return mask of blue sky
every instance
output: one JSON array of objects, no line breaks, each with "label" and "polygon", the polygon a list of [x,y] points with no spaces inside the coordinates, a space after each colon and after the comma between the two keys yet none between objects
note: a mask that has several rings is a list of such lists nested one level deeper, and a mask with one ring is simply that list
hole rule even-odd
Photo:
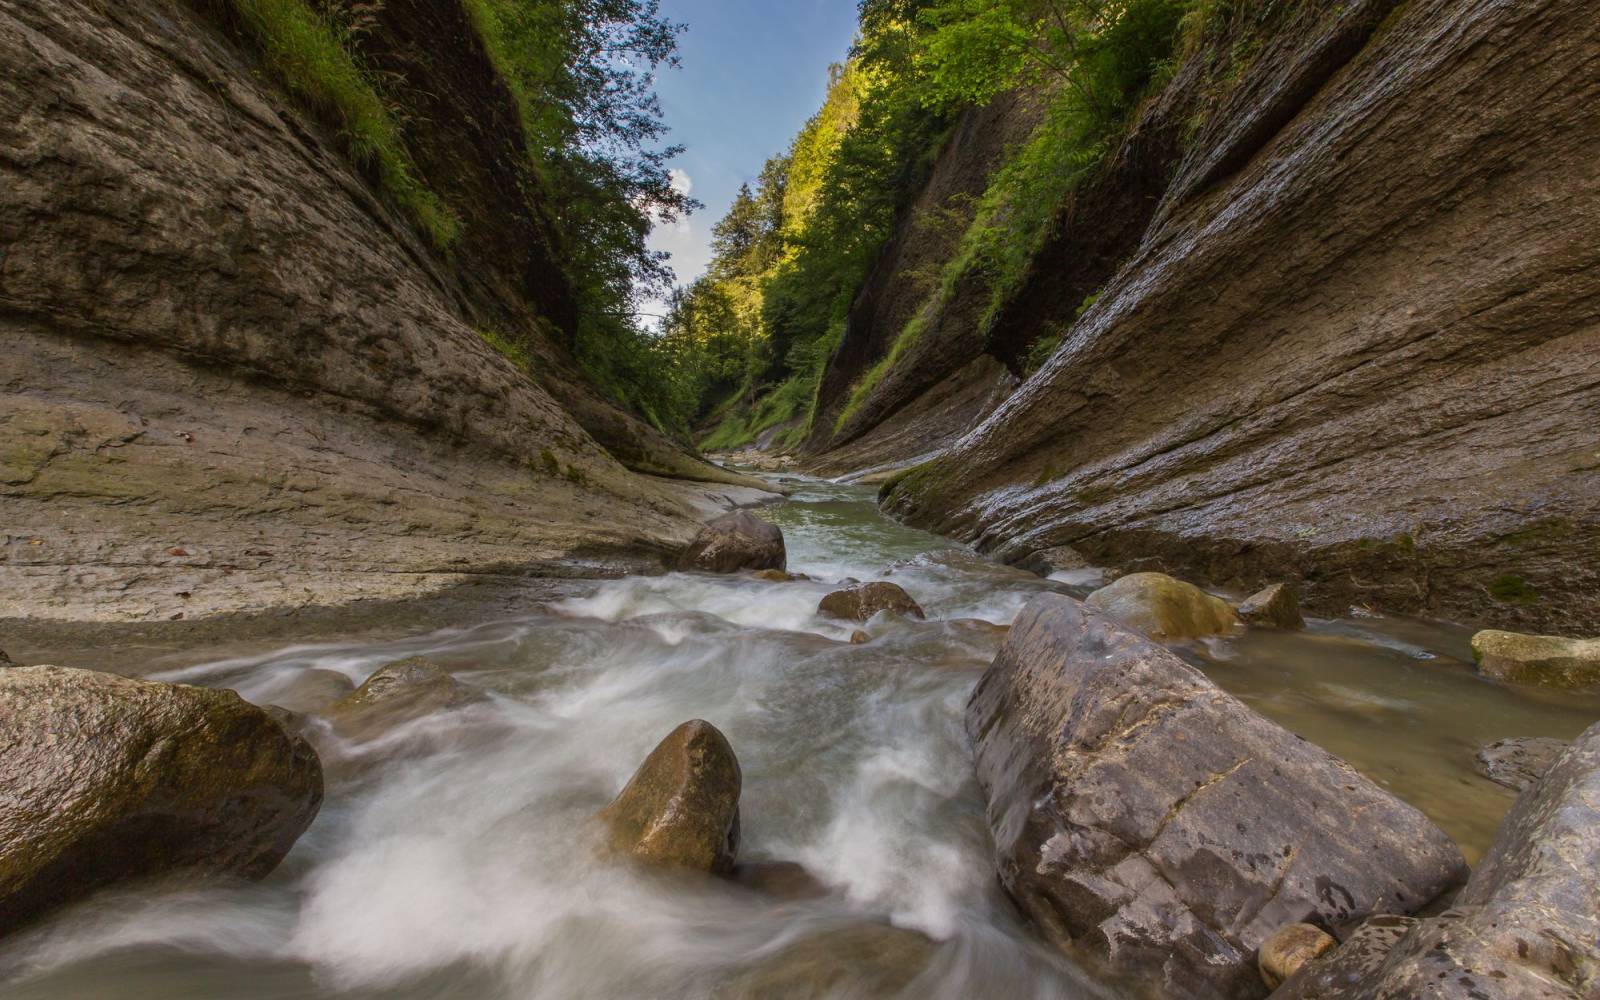
[{"label": "blue sky", "polygon": [[680,40],[681,69],[662,71],[657,86],[671,132],[668,140],[688,147],[673,164],[705,209],[675,225],[656,227],[651,246],[669,252],[680,284],[697,278],[709,260],[710,229],[730,205],[741,183],[753,182],[767,158],[786,149],[799,127],[822,105],[829,63],[844,60],[855,30],[856,0],[662,0],[662,16],[690,26]]}]

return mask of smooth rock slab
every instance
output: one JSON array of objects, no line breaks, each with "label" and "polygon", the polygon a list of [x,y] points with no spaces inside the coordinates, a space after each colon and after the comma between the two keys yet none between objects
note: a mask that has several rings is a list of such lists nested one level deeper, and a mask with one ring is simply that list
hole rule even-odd
[{"label": "smooth rock slab", "polygon": [[1600,639],[1576,639],[1551,636],[1531,635],[1495,630],[1485,630],[1473,635],[1472,649],[1479,671],[1487,676],[1515,683],[1585,691],[1600,691]]},{"label": "smooth rock slab", "polygon": [[323,774],[317,755],[304,740],[291,736],[268,714],[229,691],[157,683],[79,669],[37,665],[0,670],[0,936],[53,909],[116,882],[161,876],[262,878],[273,870],[316,816],[323,798]]},{"label": "smooth rock slab", "polygon": [[1174,639],[1195,638],[1228,633],[1238,622],[1238,617],[1230,605],[1192,585],[1161,573],[1143,572],[1125,576],[1089,595],[1085,603],[1153,639]]},{"label": "smooth rock slab", "polygon": [[[1485,857],[1449,910],[1436,917],[1416,922],[1392,947],[1380,965],[1363,975],[1327,985],[1318,961],[1273,996],[1290,1000],[1590,1000],[1600,994],[1600,780],[1600,727],[1597,723],[1561,755],[1539,783],[1520,795]],[[1348,944],[1324,961],[1338,962]]]},{"label": "smooth rock slab", "polygon": [[925,618],[923,608],[899,585],[885,581],[876,581],[833,592],[825,596],[819,604],[818,613],[829,617],[865,622],[880,612],[887,611],[919,619]]},{"label": "smooth rock slab", "polygon": [[977,775],[987,798],[1000,881],[1029,918],[1057,943],[1090,952],[1109,968],[1171,998],[1259,997],[1266,993],[1255,967],[1256,951],[1269,935],[1289,923],[1308,922],[1334,930],[1355,926],[1374,913],[1415,911],[1462,881],[1467,870],[1459,849],[1425,817],[1336,758],[1251,711],[1173,655],[1104,614],[1059,595],[1043,595],[1024,608],[968,705],[967,728],[974,740]]},{"label": "smooth rock slab", "polygon": [[622,792],[597,815],[606,828],[606,847],[611,853],[660,867],[702,871],[722,875],[732,872],[739,842],[739,802],[742,775],[734,752],[724,735],[710,723],[694,719],[673,730],[646,758]]},{"label": "smooth rock slab", "polygon": [[1536,783],[1570,744],[1566,741],[1542,737],[1528,737],[1499,740],[1480,749],[1475,757],[1480,773],[1499,784],[1520,791]]},{"label": "smooth rock slab", "polygon": [[679,558],[678,569],[717,573],[732,573],[744,570],[786,570],[786,547],[781,530],[776,526],[746,511],[739,510],[723,515],[706,523]]}]

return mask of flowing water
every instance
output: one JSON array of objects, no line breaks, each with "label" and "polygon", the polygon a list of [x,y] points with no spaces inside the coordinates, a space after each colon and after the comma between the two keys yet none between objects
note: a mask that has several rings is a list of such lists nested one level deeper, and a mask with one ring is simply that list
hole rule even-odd
[{"label": "flowing water", "polygon": [[[1093,573],[1049,581],[984,561],[950,542],[883,519],[865,489],[805,480],[789,503],[765,512],[785,529],[792,569],[817,579],[787,583],[679,574],[605,582],[511,618],[400,639],[293,647],[159,673],[165,679],[234,688],[255,702],[270,704],[321,670],[359,681],[385,662],[423,653],[492,695],[489,702],[425,717],[363,743],[321,726],[312,733],[328,772],[327,800],[315,824],[265,883],[176,890],[147,887],[105,893],[0,947],[0,993],[14,1000],[80,998],[649,998],[746,997],[1089,998],[1113,994],[1027,934],[994,882],[987,831],[961,720],[966,696],[1001,640],[984,622],[1005,623],[1040,589],[1085,593]],[[1264,713],[1339,754],[1431,815],[1476,859],[1513,796],[1472,771],[1474,749],[1501,736],[1573,736],[1600,714],[1597,704],[1541,700],[1478,679],[1466,662],[1466,632],[1418,622],[1376,619],[1313,623],[1305,634],[1254,632],[1182,650],[1185,657]],[[710,720],[728,735],[743,768],[741,860],[799,862],[827,888],[821,895],[771,895],[721,880],[654,875],[596,861],[591,820],[663,735],[691,717]],[[850,645],[851,630],[813,614],[835,580],[889,574],[924,604],[929,621],[873,621],[868,644]]]}]

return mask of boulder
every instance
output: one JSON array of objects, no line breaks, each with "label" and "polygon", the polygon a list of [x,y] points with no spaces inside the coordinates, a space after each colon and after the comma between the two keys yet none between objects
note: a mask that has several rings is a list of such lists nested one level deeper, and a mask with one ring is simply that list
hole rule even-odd
[{"label": "boulder", "polygon": [[1536,783],[1570,744],[1566,741],[1542,737],[1501,739],[1480,749],[1476,755],[1479,772],[1489,779],[1514,790],[1521,791]]},{"label": "boulder", "polygon": [[808,935],[780,950],[714,993],[716,1000],[813,1000],[820,997],[889,997],[898,995],[926,966],[936,950],[935,944],[923,934],[881,923],[854,923]]},{"label": "boulder", "polygon": [[1472,637],[1472,650],[1479,671],[1486,676],[1514,683],[1545,686],[1563,689],[1600,692],[1600,639],[1579,639],[1522,634],[1496,630],[1484,630]]},{"label": "boulder", "polygon": [[323,798],[323,774],[317,755],[305,741],[291,736],[267,714],[230,691],[158,683],[87,670],[31,665],[0,670],[0,936],[55,908],[115,883],[161,876],[196,878],[224,875],[261,878],[273,870],[316,816]]},{"label": "boulder", "polygon": [[1158,640],[1195,638],[1226,633],[1238,623],[1238,617],[1227,602],[1208,594],[1192,585],[1161,573],[1143,572],[1125,576],[1093,592],[1086,600],[1091,607],[1104,612],[1126,625]]},{"label": "boulder", "polygon": [[1298,597],[1293,587],[1287,584],[1280,583],[1269,586],[1250,596],[1237,607],[1238,617],[1253,625],[1263,625],[1292,630],[1302,629],[1305,624],[1299,608]]},{"label": "boulder", "polygon": [[296,713],[314,713],[323,711],[351,695],[357,686],[344,674],[331,670],[311,668],[300,672],[287,687],[273,698],[274,704]]},{"label": "boulder", "polygon": [[1062,947],[1087,951],[1110,968],[1172,998],[1256,997],[1265,994],[1253,960],[1268,936],[1288,923],[1306,922],[1339,931],[1380,912],[1415,912],[1461,882],[1467,870],[1459,849],[1417,810],[1393,797],[1339,759],[1261,717],[1167,651],[1105,614],[1058,595],[1041,595],[1025,607],[969,702],[966,720],[995,841],[1000,882],[1025,914]]},{"label": "boulder", "polygon": [[786,570],[786,550],[783,535],[778,527],[747,512],[740,510],[723,515],[704,525],[678,560],[678,569],[717,573],[731,573],[743,570]]},{"label": "boulder", "polygon": [[1258,949],[1258,967],[1263,981],[1269,989],[1275,989],[1305,965],[1337,946],[1337,941],[1319,927],[1304,923],[1294,923],[1274,932]]},{"label": "boulder", "polygon": [[360,687],[328,708],[327,712],[337,728],[348,734],[363,737],[373,736],[395,726],[427,715],[484,701],[486,697],[481,691],[461,683],[432,661],[420,656],[389,663],[370,675]]},{"label": "boulder", "polygon": [[823,598],[818,607],[818,614],[842,619],[865,622],[880,612],[887,611],[920,619],[925,617],[923,609],[900,585],[885,581],[876,581],[832,592]]},{"label": "boulder", "polygon": [[1330,981],[1323,964],[1339,962],[1348,944],[1288,982],[1274,997],[1290,1000],[1588,1000],[1600,993],[1600,836],[1600,728],[1597,723],[1562,753],[1542,779],[1519,797],[1484,858],[1449,910],[1411,925],[1375,967]]},{"label": "boulder", "polygon": [[612,853],[661,867],[694,870],[726,875],[732,870],[738,846],[741,773],[735,753],[722,733],[707,721],[693,720],[674,729],[646,758],[621,793],[597,815],[606,828],[606,848]]}]

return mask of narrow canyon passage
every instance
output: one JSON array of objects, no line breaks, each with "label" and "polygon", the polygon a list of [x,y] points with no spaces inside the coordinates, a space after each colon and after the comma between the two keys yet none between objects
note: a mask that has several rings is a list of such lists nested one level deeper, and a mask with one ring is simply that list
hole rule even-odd
[{"label": "narrow canyon passage", "polygon": [[[327,799],[315,823],[266,883],[173,891],[141,886],[107,892],[9,941],[0,956],[0,989],[9,998],[420,998],[1097,997],[1118,995],[1026,930],[995,882],[992,844],[961,718],[970,692],[1020,607],[1043,589],[1081,595],[1101,581],[1092,569],[1043,580],[882,516],[867,488],[794,477],[794,496],[761,512],[785,531],[793,582],[681,573],[566,585],[566,595],[501,621],[473,622],[404,639],[284,645],[158,672],[157,679],[235,689],[253,703],[305,706],[320,688],[356,685],[384,663],[423,654],[489,697],[358,738],[337,732],[309,709],[309,734],[327,769]],[[1313,621],[1304,633],[1257,630],[1182,648],[1183,656],[1259,711],[1338,754],[1437,821],[1476,862],[1514,796],[1473,771],[1475,748],[1503,736],[1576,736],[1600,706],[1571,697],[1548,701],[1491,684],[1472,672],[1463,630],[1400,618]],[[593,818],[663,735],[696,717],[725,731],[743,771],[741,863],[757,873],[791,862],[809,875],[764,888],[727,880],[646,874],[595,860]],[[817,617],[817,601],[843,578],[895,580],[925,607],[926,622],[883,615],[867,624],[868,642],[851,644],[854,625]]]}]

